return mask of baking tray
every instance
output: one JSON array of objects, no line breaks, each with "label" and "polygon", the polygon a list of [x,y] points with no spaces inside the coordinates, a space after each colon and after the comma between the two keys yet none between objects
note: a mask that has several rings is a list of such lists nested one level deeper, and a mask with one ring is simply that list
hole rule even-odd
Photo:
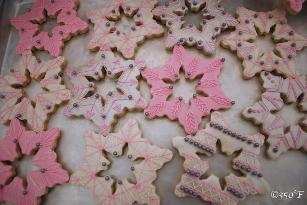
[{"label": "baking tray", "polygon": [[[139,121],[144,137],[149,139],[153,143],[161,147],[171,149],[175,157],[161,169],[155,182],[161,201],[161,205],[182,205],[191,204],[195,205],[208,204],[197,198],[178,198],[173,194],[175,186],[179,181],[183,171],[182,164],[183,160],[179,157],[178,153],[171,145],[172,138],[176,136],[185,136],[184,132],[177,122],[172,122],[165,118],[146,120],[142,112],[131,112],[120,118],[114,128],[115,132],[130,118],[135,118]],[[239,204],[250,205],[288,204],[297,205],[307,204],[307,158],[305,153],[298,151],[290,151],[275,160],[269,160],[266,156],[263,147],[260,158],[265,179],[271,184],[271,190],[290,192],[294,190],[306,191],[301,199],[283,200],[272,199],[269,194],[261,196],[251,196]],[[228,50],[218,47],[215,55],[211,57],[206,57],[194,49],[189,49],[193,54],[207,58],[226,58],[226,62],[220,76],[222,88],[229,97],[237,102],[230,110],[222,111],[228,121],[231,125],[242,133],[251,134],[259,131],[258,127],[240,117],[241,110],[255,103],[261,95],[260,82],[257,77],[247,81],[242,79],[242,69],[241,64],[237,57]],[[85,151],[84,146],[83,134],[87,129],[98,130],[92,123],[82,118],[68,118],[63,116],[63,105],[51,117],[47,127],[57,127],[61,129],[61,138],[56,149],[60,161],[71,173],[77,170],[82,162]],[[34,0],[0,0],[0,56],[1,74],[6,74],[16,63],[21,57],[14,53],[18,40],[17,32],[7,21],[14,16],[25,12],[32,4]],[[50,190],[48,194],[43,197],[42,204],[49,205],[94,205],[99,203],[86,189],[66,184]],[[93,27],[91,24],[89,33],[75,37],[66,43],[63,55],[67,58],[68,67],[74,67],[78,68],[94,55],[86,47],[93,33]],[[164,37],[148,40],[139,47],[136,58],[145,60],[148,67],[154,67],[165,63],[171,53],[164,48]],[[237,7],[242,6],[259,11],[266,11],[279,6],[279,0],[224,0],[222,4],[228,12],[234,14]],[[219,153],[209,158],[210,166],[209,173],[222,177],[232,171],[230,161],[235,156],[229,156]],[[301,13],[295,16],[288,15],[289,24],[299,33],[307,36],[307,3]],[[278,113],[284,116],[289,125],[297,123],[303,114],[298,112],[294,104],[286,106]],[[85,12],[91,9],[103,7],[105,1],[99,0],[80,0],[80,5],[78,12],[82,19],[86,19]],[[307,74],[307,49],[298,53],[297,62],[297,69],[303,74]],[[122,159],[121,163],[116,163],[114,169],[119,177],[132,176],[127,169],[126,161]],[[141,84],[141,91],[146,99],[150,99],[149,88],[142,79]],[[34,53],[42,59],[50,59],[51,57],[42,51]],[[8,126],[0,125],[0,136],[4,136]],[[202,120],[202,128],[208,121],[208,117]],[[66,84],[71,87],[69,80],[64,74]],[[218,38],[220,40],[227,32]],[[184,95],[188,93],[180,93]]]}]

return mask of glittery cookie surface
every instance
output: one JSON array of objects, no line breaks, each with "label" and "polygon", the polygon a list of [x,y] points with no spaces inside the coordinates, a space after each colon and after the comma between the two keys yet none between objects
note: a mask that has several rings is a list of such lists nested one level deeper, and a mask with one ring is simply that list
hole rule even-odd
[{"label": "glittery cookie surface", "polygon": [[[186,0],[174,0],[162,5],[157,6],[153,11],[154,16],[160,20],[167,26],[169,30],[166,41],[166,47],[172,48],[179,43],[188,46],[194,46],[201,50],[207,54],[213,54],[215,53],[217,37],[222,31],[230,27],[234,27],[237,23],[237,20],[225,11],[223,7],[220,5],[221,1],[219,0]],[[188,13],[197,13],[201,14],[202,21],[197,25],[187,23],[184,19]]]},{"label": "glittery cookie surface", "polygon": [[[86,149],[86,155],[83,163],[78,171],[74,173],[71,177],[70,183],[85,187],[90,190],[93,195],[98,198],[99,204],[104,205],[131,205],[135,202],[140,204],[159,205],[160,201],[159,197],[156,193],[156,188],[152,183],[154,182],[157,176],[157,170],[161,168],[165,163],[171,160],[172,156],[172,152],[167,149],[162,149],[149,143],[147,139],[141,137],[141,133],[136,120],[131,119],[116,133],[112,133],[105,137],[101,135],[89,131],[85,133]],[[127,147],[127,158],[133,161],[141,159],[142,160],[132,167],[131,170],[135,176],[135,182],[129,182],[127,179],[123,180],[117,180],[113,177],[105,174],[105,171],[109,169],[112,165],[106,155],[108,153],[115,157],[119,157],[123,155],[123,150],[126,145]]]},{"label": "glittery cookie surface", "polygon": [[[116,48],[125,58],[131,59],[135,55],[135,51],[138,45],[146,38],[152,37],[163,34],[164,30],[163,27],[156,23],[153,18],[151,11],[156,3],[156,0],[145,0],[141,1],[129,0],[116,0],[112,1],[108,1],[104,7],[104,8],[88,12],[88,16],[90,20],[94,25],[94,32],[93,36],[88,45],[89,49],[94,49],[101,46],[105,44],[112,48]],[[122,29],[118,29],[117,23],[120,22],[123,15],[129,18],[132,18],[134,23],[130,28]]]},{"label": "glittery cookie surface", "polygon": [[[60,75],[65,61],[63,57],[58,57],[52,60],[46,61],[37,60],[32,54],[31,51],[25,51],[23,54],[19,63],[14,69],[11,69],[9,75],[0,76],[0,122],[5,123],[16,117],[21,120],[26,121],[28,126],[35,131],[41,131],[45,129],[45,125],[48,120],[48,115],[55,111],[56,106],[66,101],[70,98],[70,92],[62,82],[62,78]],[[33,100],[25,93],[23,89],[27,87],[31,80],[39,82],[41,89],[36,95]]]},{"label": "glittery cookie surface", "polygon": [[[40,197],[44,195],[47,191],[47,188],[51,188],[58,184],[63,184],[69,180],[68,172],[62,168],[61,164],[56,161],[57,156],[53,150],[60,133],[59,129],[51,129],[47,131],[38,133],[31,131],[26,131],[17,119],[13,119],[10,124],[10,126],[4,138],[0,139],[0,153],[1,151],[0,160],[0,202],[8,202],[17,205],[37,205]],[[26,180],[15,174],[15,169],[11,164],[23,156],[30,156],[34,151],[35,153],[32,160],[32,170],[26,175]]]},{"label": "glittery cookie surface", "polygon": [[[224,59],[216,60],[207,60],[195,57],[188,53],[182,46],[176,45],[173,50],[173,54],[172,55],[165,65],[156,68],[146,69],[142,71],[142,75],[147,81],[147,82],[151,87],[152,98],[144,112],[146,117],[151,118],[166,116],[172,120],[178,120],[188,134],[196,132],[203,116],[207,116],[211,110],[214,110],[230,108],[234,102],[225,96],[221,89],[218,77],[224,63]],[[201,75],[202,76],[196,87],[195,93],[193,96],[186,104],[181,96],[172,100],[168,100],[168,97],[172,95],[172,91],[173,87],[172,84],[165,82],[165,80],[171,81],[172,83],[179,79],[179,73],[181,68],[184,70],[185,78],[191,80],[195,80],[195,78]],[[207,94],[203,96],[196,94],[197,91]]]},{"label": "glittery cookie surface", "polygon": [[[82,116],[92,121],[99,127],[102,134],[106,135],[110,132],[116,116],[124,113],[125,109],[143,109],[146,105],[145,101],[138,90],[138,79],[140,72],[145,66],[143,61],[122,60],[120,57],[115,57],[111,50],[107,46],[103,46],[93,59],[89,60],[85,66],[82,66],[81,70],[68,69],[68,73],[74,86],[73,87],[73,97],[63,113],[67,116]],[[109,78],[115,83],[115,87],[110,87],[108,92],[105,96],[101,96],[95,86],[95,83],[103,80]]]},{"label": "glittery cookie surface", "polygon": [[[301,111],[307,111],[307,80],[306,76],[300,76],[284,78],[273,75],[267,72],[262,72],[261,77],[263,81],[264,92],[261,97],[261,100],[252,106],[247,108],[243,111],[243,115],[248,119],[252,120],[257,124],[261,124],[263,132],[268,135],[268,142],[270,146],[267,151],[269,156],[272,158],[277,158],[282,153],[286,152],[290,149],[300,149],[307,150],[307,133],[302,128],[307,126],[306,121],[307,117],[302,121],[302,125],[291,125],[289,131],[286,131],[287,126],[283,117],[279,114],[274,114],[272,113],[281,110],[285,103],[291,103],[298,102],[298,106]],[[286,100],[284,100],[280,95],[286,96]]]},{"label": "glittery cookie surface", "polygon": [[[78,2],[77,0],[37,0],[32,7],[31,10],[22,15],[15,17],[10,21],[13,26],[18,30],[19,36],[19,42],[16,51],[18,54],[22,54],[26,50],[32,49],[45,50],[51,55],[55,57],[61,55],[62,49],[64,42],[69,39],[74,34],[85,32],[88,28],[88,24],[77,16],[77,12],[76,9]],[[46,31],[41,31],[40,25],[46,21],[45,13],[49,17],[56,18],[57,25],[53,27],[50,34]]]},{"label": "glittery cookie surface", "polygon": [[[263,177],[260,164],[257,158],[260,152],[260,148],[264,142],[264,136],[260,134],[250,135],[243,135],[236,131],[225,122],[221,113],[214,111],[211,115],[211,121],[207,125],[205,129],[199,131],[193,136],[189,135],[185,137],[177,137],[173,138],[173,145],[178,150],[180,155],[185,159],[183,166],[186,173],[183,174],[180,181],[175,190],[175,194],[180,197],[192,196],[193,197],[198,197],[213,204],[230,205],[234,205],[245,199],[248,195],[262,194],[266,193],[270,189],[268,184]],[[239,177],[231,173],[225,177],[226,184],[223,190],[217,176],[211,175],[204,179],[200,178],[206,173],[210,166],[207,160],[203,160],[197,153],[210,156],[216,153],[217,140],[221,142],[221,151],[226,154],[230,155],[237,151],[241,152],[232,162],[233,169],[238,170],[245,176]]]},{"label": "glittery cookie surface", "polygon": [[[226,47],[237,52],[238,57],[243,61],[243,77],[249,79],[262,71],[272,71],[274,70],[279,73],[288,76],[294,76],[298,74],[295,68],[297,51],[301,50],[307,46],[307,39],[294,31],[292,27],[287,24],[287,20],[285,16],[285,11],[278,9],[266,12],[255,12],[242,7],[239,7],[237,11],[239,23],[236,27],[236,30],[223,38],[221,42],[222,46]],[[272,37],[275,43],[275,48],[271,51],[263,51],[261,47],[254,41],[258,39],[258,35],[268,35],[271,31],[273,27]]]}]

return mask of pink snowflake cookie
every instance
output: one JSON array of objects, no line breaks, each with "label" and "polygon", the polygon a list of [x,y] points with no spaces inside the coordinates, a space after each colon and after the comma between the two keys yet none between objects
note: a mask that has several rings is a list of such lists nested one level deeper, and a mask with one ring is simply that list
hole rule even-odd
[{"label": "pink snowflake cookie", "polygon": [[303,4],[306,1],[304,0],[284,0],[286,3],[288,11],[293,14],[297,14],[298,13],[302,10]]},{"label": "pink snowflake cookie", "polygon": [[[0,202],[6,202],[13,203],[17,205],[35,205],[39,203],[39,198],[47,193],[47,188],[51,188],[57,184],[63,184],[69,180],[69,175],[56,160],[57,156],[53,150],[56,145],[56,141],[60,134],[59,129],[51,129],[47,131],[38,133],[25,130],[17,119],[12,119],[11,122],[10,127],[4,138],[0,139]],[[33,165],[33,169],[26,177],[26,184],[21,176],[16,176],[12,163],[23,156],[29,156],[35,153],[32,161]]]},{"label": "pink snowflake cookie", "polygon": [[[267,151],[269,156],[272,158],[277,158],[281,153],[286,152],[290,149],[300,149],[307,150],[307,133],[298,125],[294,125],[290,126],[290,130],[286,131],[287,126],[282,116],[277,114],[271,113],[281,110],[284,104],[287,103],[299,102],[299,108],[303,111],[307,111],[307,80],[306,76],[296,76],[295,78],[289,77],[285,79],[279,76],[275,76],[267,72],[262,72],[261,77],[264,82],[263,85],[265,92],[261,95],[261,100],[252,106],[247,108],[243,112],[243,116],[251,120],[256,124],[260,124],[264,133],[268,135],[268,142],[270,146]],[[307,118],[305,115],[305,118],[302,122],[302,127],[307,127]],[[286,96],[285,100],[281,99],[281,95]]]},{"label": "pink snowflake cookie", "polygon": [[[156,205],[160,204],[159,196],[156,194],[155,187],[152,183],[154,182],[157,176],[157,170],[161,168],[165,163],[171,160],[172,156],[172,152],[167,149],[162,149],[153,145],[146,139],[141,137],[141,133],[136,120],[131,119],[116,133],[112,133],[105,137],[90,131],[86,132],[85,136],[86,146],[86,155],[83,163],[78,171],[72,174],[70,181],[70,183],[88,188],[94,196],[98,198],[100,205],[131,205],[135,202],[141,204]],[[128,181],[127,179],[121,180],[116,179],[112,175],[108,175],[106,172],[112,165],[106,154],[110,154],[115,157],[119,157],[123,155],[123,150],[126,145],[127,147],[127,156],[131,161],[142,160],[131,167],[131,170],[135,176],[135,182]]]},{"label": "pink snowflake cookie", "polygon": [[[221,0],[173,0],[168,3],[156,7],[153,11],[154,16],[163,22],[167,26],[169,30],[168,35],[166,41],[166,48],[172,48],[178,43],[189,46],[194,46],[208,54],[213,54],[215,53],[217,37],[222,31],[230,27],[234,27],[237,23],[237,21],[234,17],[229,14],[225,12],[224,8],[220,4]],[[184,18],[189,12],[198,13],[202,14],[203,21],[198,25],[190,24],[186,22]]]},{"label": "pink snowflake cookie", "polygon": [[[138,79],[140,72],[145,66],[143,61],[122,60],[120,57],[115,57],[112,51],[107,47],[103,46],[93,59],[89,60],[82,70],[79,71],[70,69],[69,68],[68,73],[74,85],[73,90],[74,95],[63,113],[67,116],[82,116],[93,121],[100,129],[102,134],[107,135],[111,130],[112,124],[114,123],[115,117],[121,114],[127,109],[142,109],[145,107],[146,103],[138,90]],[[95,83],[105,78],[111,78],[115,83],[117,87],[111,87],[106,96],[101,96],[95,88]]]},{"label": "pink snowflake cookie", "polygon": [[[133,57],[135,53],[137,46],[147,38],[162,35],[164,31],[163,27],[156,23],[153,18],[151,11],[156,3],[156,0],[145,0],[141,1],[129,0],[113,0],[115,1],[110,1],[105,5],[103,9],[98,10],[89,12],[88,16],[90,20],[94,25],[94,33],[92,38],[88,46],[90,49],[94,49],[106,44],[107,45],[112,48],[116,48],[124,57],[129,59]],[[131,27],[125,28],[118,28],[117,22],[121,20],[122,15],[133,19],[134,23]]]},{"label": "pink snowflake cookie", "polygon": [[[45,125],[50,114],[55,111],[56,106],[66,101],[70,98],[70,92],[62,82],[62,78],[60,75],[65,61],[63,57],[59,57],[45,62],[38,60],[32,55],[31,51],[27,50],[22,55],[22,59],[16,68],[10,70],[10,74],[2,76],[0,76],[0,122],[5,123],[16,117],[21,120],[26,121],[28,126],[35,131],[41,131],[45,129]],[[38,81],[42,89],[35,97],[33,101],[27,96],[23,90],[32,80]]]},{"label": "pink snowflake cookie", "polygon": [[[234,205],[243,200],[249,195],[262,194],[266,193],[270,189],[269,185],[263,177],[259,160],[257,158],[260,152],[260,148],[264,142],[264,136],[258,133],[253,135],[245,135],[241,134],[229,126],[225,121],[221,113],[214,111],[211,115],[211,121],[207,125],[205,129],[198,131],[195,136],[177,137],[173,138],[173,145],[178,150],[180,155],[185,159],[183,164],[185,172],[182,176],[180,183],[176,187],[175,194],[180,197],[190,196],[194,197],[198,197],[213,204],[230,205]],[[210,156],[216,154],[216,146],[219,139],[221,146],[221,151],[227,155],[231,155],[238,150],[240,153],[232,162],[232,166],[235,170],[239,170],[245,177],[239,177],[233,174],[229,174],[225,179],[226,184],[223,190],[217,176],[211,175],[204,179],[200,178],[205,174],[209,168],[209,164],[207,160],[201,159],[198,154],[201,154]]]},{"label": "pink snowflake cookie", "polygon": [[[298,34],[287,24],[287,20],[285,16],[285,11],[281,10],[274,10],[267,12],[256,12],[240,7],[237,11],[239,23],[236,27],[236,30],[221,40],[221,45],[233,51],[236,51],[238,56],[243,62],[244,71],[243,72],[243,77],[249,79],[262,71],[272,71],[274,70],[279,73],[288,76],[294,76],[298,74],[295,68],[295,59],[298,51],[307,46],[307,38],[304,37]],[[276,47],[271,51],[263,51],[255,41],[259,35],[268,35],[271,31],[274,27],[272,34]]]},{"label": "pink snowflake cookie", "polygon": [[[34,49],[43,50],[47,51],[51,55],[55,57],[61,55],[62,49],[64,45],[64,41],[69,40],[74,34],[87,32],[88,28],[88,24],[77,16],[76,7],[77,9],[78,0],[37,0],[32,7],[31,10],[24,14],[11,19],[11,24],[18,30],[20,38],[16,51],[18,54],[22,54],[25,50],[29,50]],[[46,22],[46,17],[56,18],[57,24],[52,30],[50,34],[45,31],[41,31],[40,24]]]},{"label": "pink snowflake cookie", "polygon": [[[223,65],[225,59],[217,60],[204,60],[190,55],[181,45],[176,45],[173,50],[173,54],[166,64],[157,68],[142,70],[142,75],[151,87],[152,98],[148,106],[145,110],[146,117],[151,118],[166,116],[172,120],[178,119],[180,123],[188,134],[196,133],[202,117],[207,116],[211,110],[225,109],[230,107],[235,103],[225,96],[220,87],[218,76]],[[208,96],[202,96],[194,94],[187,104],[186,104],[181,96],[174,100],[167,100],[172,93],[173,86],[165,82],[165,80],[173,82],[179,79],[179,72],[182,67],[184,71],[186,79],[193,80],[197,77],[203,75],[197,86],[196,91],[206,94]]]}]

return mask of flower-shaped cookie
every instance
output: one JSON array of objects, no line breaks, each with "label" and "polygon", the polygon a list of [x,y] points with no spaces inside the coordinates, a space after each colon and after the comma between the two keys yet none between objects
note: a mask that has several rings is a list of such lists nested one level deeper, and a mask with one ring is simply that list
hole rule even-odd
[{"label": "flower-shaped cookie", "polygon": [[[67,116],[79,116],[83,115],[86,119],[92,120],[100,129],[103,135],[107,135],[110,131],[115,117],[123,113],[127,109],[143,109],[146,105],[145,101],[138,90],[138,79],[140,72],[144,67],[144,61],[131,61],[133,60],[124,61],[119,57],[115,57],[111,50],[108,47],[102,46],[100,50],[93,59],[89,60],[82,70],[78,71],[70,69],[68,70],[68,74],[71,78],[73,85],[74,83],[73,93],[74,95],[63,113]],[[95,82],[100,81],[106,77],[111,78],[116,83],[116,87],[111,87],[109,92],[105,96],[101,96],[95,88]]]},{"label": "flower-shaped cookie", "polygon": [[284,0],[286,3],[288,11],[292,14],[296,14],[300,12],[302,10],[303,4],[306,1],[304,0]]},{"label": "flower-shaped cookie", "polygon": [[[225,109],[231,107],[234,102],[225,96],[220,87],[218,76],[224,63],[224,59],[218,60],[206,60],[192,56],[180,45],[176,45],[173,50],[173,54],[166,64],[157,68],[142,70],[142,75],[151,87],[152,98],[148,106],[145,110],[145,114],[147,118],[161,117],[166,115],[169,119],[174,120],[178,119],[180,123],[188,134],[196,133],[202,117],[207,116],[211,110]],[[197,77],[202,75],[201,79],[196,87],[195,93],[188,103],[190,104],[185,103],[182,97],[172,100],[168,100],[168,98],[172,93],[173,86],[165,81],[166,80],[173,82],[179,79],[179,74],[181,67],[184,71],[186,79],[193,80]],[[196,92],[204,93],[206,96],[197,95]]]},{"label": "flower-shaped cookie", "polygon": [[[89,131],[85,134],[86,148],[86,153],[85,160],[78,171],[72,174],[70,182],[74,184],[88,188],[94,196],[98,198],[100,205],[131,205],[135,202],[141,204],[156,205],[160,204],[160,200],[155,191],[155,187],[152,183],[157,177],[156,171],[161,168],[163,164],[171,160],[172,156],[172,152],[167,149],[162,149],[149,143],[147,139],[141,137],[141,131],[140,131],[136,120],[130,119],[121,129],[118,133],[112,133],[105,137],[101,135]],[[136,179],[136,183],[129,182],[127,179],[123,180],[116,180],[111,176],[104,173],[110,168],[111,164],[106,155],[106,153],[112,154],[115,158],[123,155],[123,150],[126,145],[127,147],[127,155],[129,159],[133,161],[141,159],[141,162],[131,167]]]},{"label": "flower-shaped cookie", "polygon": [[[238,57],[243,60],[243,65],[244,69],[243,73],[243,77],[247,79],[251,78],[256,74],[262,71],[271,71],[275,70],[279,73],[289,76],[293,76],[297,75],[297,71],[295,69],[295,59],[298,51],[307,46],[307,39],[295,32],[286,22],[285,11],[279,10],[275,10],[267,12],[256,12],[240,7],[237,11],[239,23],[236,27],[236,30],[227,36],[224,37],[221,42],[222,46],[226,47],[237,52]],[[255,41],[259,35],[267,35],[271,32],[274,27],[272,34],[273,40],[277,43],[273,51],[262,51]]]},{"label": "flower-shaped cookie", "polygon": [[[88,46],[90,49],[94,49],[103,45],[107,45],[112,48],[116,48],[124,57],[129,59],[133,57],[136,49],[138,45],[146,38],[152,37],[163,34],[164,30],[163,27],[156,23],[153,18],[151,11],[156,3],[156,0],[145,0],[141,1],[129,0],[112,0],[107,3],[104,8],[99,10],[91,11],[88,14],[89,19],[94,25],[94,33],[92,38]],[[130,27],[122,29],[118,28],[117,21],[118,23],[121,19],[122,14],[129,18],[133,18],[134,24]]]},{"label": "flower-shaped cookie", "polygon": [[[56,141],[60,134],[59,129],[53,129],[43,132],[37,133],[25,130],[17,119],[12,119],[11,122],[10,127],[4,138],[0,139],[0,202],[7,202],[19,205],[37,205],[39,201],[39,198],[47,192],[47,188],[51,188],[57,184],[63,184],[69,180],[69,176],[67,171],[63,169],[61,165],[56,160],[57,156],[53,150],[56,145]],[[31,156],[34,152],[32,163],[32,171],[27,174],[25,183],[24,179],[19,176],[16,176],[13,164],[12,163],[22,156]]]},{"label": "flower-shaped cookie", "polygon": [[[243,116],[252,120],[256,124],[261,124],[263,132],[268,135],[268,144],[269,142],[268,155],[272,158],[277,158],[282,153],[290,149],[301,149],[307,150],[307,134],[299,125],[292,125],[289,131],[286,131],[286,123],[281,115],[271,113],[281,110],[285,103],[299,102],[299,98],[303,97],[300,101],[299,106],[302,111],[307,111],[307,80],[306,76],[298,76],[294,78],[290,77],[284,79],[283,77],[273,75],[268,72],[262,72],[261,77],[264,82],[263,85],[265,91],[262,95],[260,101],[243,111]],[[305,115],[305,118],[302,122],[302,127],[307,127],[307,118]],[[282,95],[286,97],[285,101],[281,97]]]},{"label": "flower-shaped cookie", "polygon": [[[220,4],[221,0],[173,0],[165,4],[166,5],[161,5],[155,8],[153,11],[154,16],[163,22],[167,26],[169,30],[168,35],[166,41],[166,48],[172,48],[178,43],[183,44],[189,46],[194,46],[208,54],[215,54],[216,43],[217,37],[221,32],[229,27],[233,27],[237,24],[237,20],[229,14],[225,12],[223,7]],[[187,24],[184,19],[184,17],[188,12],[199,13],[201,14],[203,19],[201,23],[196,26],[193,24]]]},{"label": "flower-shaped cookie", "polygon": [[[74,34],[87,32],[88,28],[88,24],[77,16],[76,7],[77,9],[78,0],[37,0],[32,7],[31,10],[24,14],[11,19],[11,24],[18,30],[20,39],[16,51],[18,54],[22,54],[25,50],[34,49],[45,50],[49,52],[49,54],[55,57],[61,55],[62,49],[64,45],[64,41],[69,40]],[[45,22],[47,17],[56,18],[57,24],[56,26],[52,28],[51,34],[45,31],[41,31],[40,26],[42,24]]]},{"label": "flower-shaped cookie", "polygon": [[[60,75],[62,71],[62,67],[65,61],[63,57],[58,57],[55,59],[44,62],[38,60],[32,55],[31,51],[27,50],[22,55],[21,61],[15,69],[11,69],[9,75],[0,76],[0,122],[4,123],[16,117],[21,120],[25,120],[30,128],[35,131],[41,131],[45,129],[45,125],[48,119],[48,115],[52,113],[55,110],[56,106],[62,103],[70,98],[70,92],[62,82],[62,78]],[[33,101],[27,96],[23,90],[32,80],[39,81],[42,90],[36,95]]]},{"label": "flower-shaped cookie", "polygon": [[[207,124],[206,128],[200,131],[194,136],[189,135],[185,137],[175,137],[173,140],[173,144],[179,152],[180,156],[184,157],[184,169],[186,173],[182,175],[181,181],[176,187],[175,194],[180,197],[184,197],[189,195],[195,197],[199,197],[213,204],[220,204],[235,205],[241,200],[245,199],[248,195],[261,194],[265,193],[270,189],[268,184],[263,177],[261,171],[260,163],[257,158],[257,155],[259,155],[260,149],[264,142],[264,136],[260,134],[250,135],[244,135],[239,133],[225,123],[222,114],[218,112],[213,112],[211,116],[211,122]],[[245,175],[244,177],[239,177],[233,174],[231,174],[225,177],[226,184],[223,190],[218,179],[214,174],[205,179],[201,179],[201,178],[209,168],[208,161],[201,159],[197,153],[203,154],[211,156],[216,152],[216,144],[219,139],[222,152],[230,155],[237,151],[241,150],[240,154],[232,161],[232,167]]]}]

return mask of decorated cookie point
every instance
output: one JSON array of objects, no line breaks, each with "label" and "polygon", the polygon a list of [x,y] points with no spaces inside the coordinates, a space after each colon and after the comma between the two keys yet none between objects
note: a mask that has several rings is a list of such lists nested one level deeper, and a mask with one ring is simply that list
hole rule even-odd
[{"label": "decorated cookie point", "polygon": [[[144,111],[145,116],[150,119],[157,117],[167,116],[170,120],[178,120],[188,134],[191,134],[197,131],[202,118],[208,115],[211,110],[225,109],[229,108],[233,105],[233,101],[226,97],[220,87],[218,76],[222,67],[224,62],[220,60],[214,60],[210,61],[195,57],[186,52],[183,46],[177,45],[173,49],[173,54],[168,61],[165,66],[159,67],[161,68],[146,69],[142,71],[142,75],[147,81],[147,82],[151,87],[152,98],[148,106]],[[195,80],[196,76],[203,75],[197,86],[195,94],[189,99],[190,105],[186,104],[182,96],[180,96],[172,100],[168,100],[168,95],[169,97],[174,90],[170,89],[170,85],[165,82],[164,79],[169,79],[173,82],[179,78],[179,73],[181,66],[184,71],[186,79]],[[207,94],[206,97],[197,94],[198,92]]]},{"label": "decorated cookie point", "polygon": [[[72,174],[70,182],[75,185],[82,186],[90,190],[93,196],[97,198],[101,204],[111,205],[122,204],[132,205],[135,201],[140,204],[159,204],[159,197],[156,192],[153,183],[157,176],[157,171],[167,162],[171,160],[172,156],[172,152],[167,149],[162,149],[149,143],[149,141],[141,137],[141,132],[138,126],[138,122],[133,119],[129,119],[127,123],[122,127],[118,133],[112,133],[104,137],[102,135],[89,131],[85,134],[86,150],[86,154],[83,163],[78,171]],[[142,159],[141,161],[129,168],[135,177],[135,182],[131,182],[126,179],[117,179],[116,176],[108,175],[103,173],[113,165],[111,164],[105,166],[109,161],[107,157],[104,153],[108,153],[116,157],[122,156],[124,147],[127,147],[127,157],[133,162],[137,159]],[[100,173],[104,176],[98,176],[97,173]],[[102,162],[104,166],[101,167]]]},{"label": "decorated cookie point", "polygon": [[[5,202],[12,203],[17,205],[32,204],[34,205],[38,203],[38,199],[47,193],[47,188],[51,188],[58,184],[63,184],[69,180],[69,175],[56,160],[56,154],[54,150],[59,134],[59,129],[51,129],[47,131],[38,133],[26,130],[17,119],[12,119],[8,130],[4,138],[0,140],[0,150],[1,154],[0,161],[0,171],[1,175],[0,180],[0,200]],[[13,174],[16,168],[12,165],[14,161],[23,156],[28,156],[35,152],[32,162],[34,166],[38,168],[37,170],[33,170],[27,174],[26,179],[24,179],[17,175]],[[17,147],[21,151],[17,152]],[[10,161],[10,165],[6,164]]]},{"label": "decorated cookie point", "polygon": [[[24,51],[29,50],[36,49],[40,50],[42,49],[47,51],[51,55],[55,57],[61,55],[62,49],[64,45],[64,41],[69,40],[72,35],[85,32],[88,30],[88,24],[77,16],[76,8],[77,8],[77,0],[57,1],[59,2],[53,1],[37,0],[29,11],[22,15],[15,17],[10,21],[13,26],[19,31],[19,42],[16,51],[18,54],[22,54]],[[51,34],[48,34],[48,32],[40,30],[40,24],[46,21],[47,16],[51,17],[56,17],[57,21],[57,25],[52,28]],[[47,15],[45,17],[45,12]]]},{"label": "decorated cookie point", "polygon": [[[48,116],[55,111],[56,106],[66,101],[70,98],[70,92],[62,82],[62,78],[60,74],[65,61],[63,57],[58,57],[52,60],[46,61],[42,61],[38,63],[36,58],[32,55],[31,51],[25,51],[22,55],[21,60],[14,70],[14,72],[0,77],[0,94],[5,97],[0,98],[0,122],[5,123],[15,118],[25,121],[30,128],[35,131],[41,131],[45,129],[45,125],[48,120]],[[32,99],[30,99],[23,90],[31,80],[38,81],[42,90]],[[53,78],[56,74],[57,78]],[[19,85],[17,89],[15,85]]]},{"label": "decorated cookie point", "polygon": [[[260,147],[264,142],[264,136],[260,134],[250,135],[244,135],[239,133],[228,125],[225,121],[221,113],[214,111],[211,115],[211,121],[207,124],[206,128],[197,132],[195,136],[177,137],[173,138],[173,145],[178,151],[180,155],[185,159],[183,166],[185,171],[175,189],[175,194],[180,197],[199,197],[205,201],[217,204],[236,204],[247,197],[248,195],[263,194],[269,191],[269,184],[264,180],[259,161],[257,158],[260,152]],[[205,179],[201,178],[209,168],[209,162],[199,157],[198,153],[209,155],[213,155],[216,151],[217,140],[220,140],[222,152],[228,155],[240,150],[240,154],[232,161],[233,169],[240,171],[244,176],[240,177],[230,174],[225,177],[226,186],[222,189],[218,179],[214,174]],[[247,139],[248,143],[240,139]]]}]

